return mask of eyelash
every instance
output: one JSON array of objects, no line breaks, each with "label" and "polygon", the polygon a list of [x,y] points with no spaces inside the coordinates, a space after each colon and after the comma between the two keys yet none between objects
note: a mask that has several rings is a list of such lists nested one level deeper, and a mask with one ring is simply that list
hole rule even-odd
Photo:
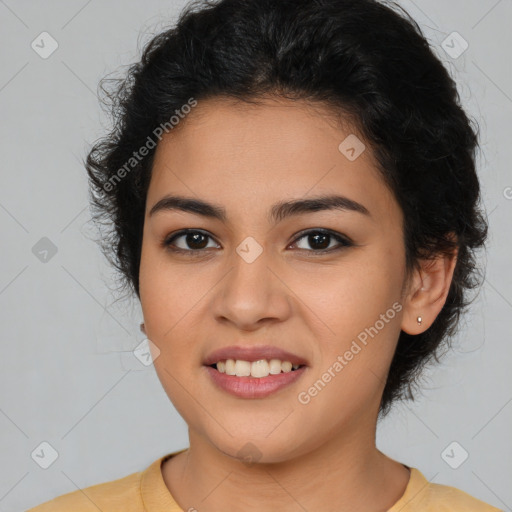
[{"label": "eyelash", "polygon": [[[340,243],[341,245],[333,249],[313,250],[299,249],[299,251],[311,252],[317,255],[321,255],[338,251],[356,245],[346,237],[332,231],[324,229],[312,229],[306,231],[300,232],[298,237],[291,244],[295,244],[301,239],[313,234],[319,234],[328,236]],[[214,239],[209,235],[201,230],[193,229],[186,229],[178,232],[163,240],[162,245],[167,249],[175,253],[185,254],[192,257],[201,255],[207,249],[183,249],[174,247],[172,243],[177,239],[188,234],[195,233],[199,233],[209,238]]]}]

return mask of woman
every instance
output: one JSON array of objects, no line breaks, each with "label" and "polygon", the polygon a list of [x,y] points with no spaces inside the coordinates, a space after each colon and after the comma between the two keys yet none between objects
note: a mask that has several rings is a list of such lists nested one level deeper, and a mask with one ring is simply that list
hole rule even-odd
[{"label": "woman", "polygon": [[190,5],[173,28],[155,37],[114,93],[115,129],[88,154],[87,164],[96,219],[113,227],[102,248],[141,302],[147,339],[158,377],[173,404],[188,424],[190,448],[163,456],[141,472],[61,496],[31,511],[269,511],[368,511],[499,510],[458,489],[428,482],[421,472],[381,453],[375,445],[376,424],[397,400],[409,397],[421,370],[455,332],[470,289],[476,287],[475,251],[484,245],[488,228],[479,208],[480,192],[474,158],[477,136],[458,101],[456,85],[428,45],[417,24],[402,10],[370,0],[226,0]]}]

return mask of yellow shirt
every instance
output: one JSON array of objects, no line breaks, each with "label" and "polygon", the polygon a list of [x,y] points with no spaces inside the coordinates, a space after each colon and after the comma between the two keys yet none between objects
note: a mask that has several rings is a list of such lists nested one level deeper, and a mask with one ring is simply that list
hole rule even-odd
[{"label": "yellow shirt", "polygon": [[[163,461],[184,450],[180,450],[163,456],[155,461],[143,471],[137,472],[116,480],[98,484],[62,495],[26,511],[27,512],[96,512],[100,511],[105,512],[183,512],[170,493],[163,479],[161,465]],[[440,484],[430,483],[418,469],[410,468],[411,474],[409,482],[403,495],[388,512],[448,512],[452,511],[463,512],[504,512],[499,509],[489,505],[456,488]]]}]

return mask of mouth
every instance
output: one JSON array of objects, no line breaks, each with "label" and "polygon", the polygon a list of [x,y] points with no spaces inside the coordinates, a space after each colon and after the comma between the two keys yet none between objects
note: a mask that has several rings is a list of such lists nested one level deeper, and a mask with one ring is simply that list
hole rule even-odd
[{"label": "mouth", "polygon": [[214,384],[220,389],[239,398],[263,398],[288,386],[297,380],[307,371],[308,363],[305,359],[292,353],[273,346],[253,346],[249,347],[237,346],[230,346],[213,352],[203,361],[203,366]]},{"label": "mouth", "polygon": [[[264,360],[269,363],[273,360],[278,360],[282,363],[287,363],[284,369],[291,363],[292,367],[297,366],[308,366],[308,361],[302,357],[273,345],[256,345],[248,346],[234,345],[215,350],[208,355],[202,363],[206,366],[216,365],[222,362],[226,362],[230,360],[251,363]],[[273,363],[275,366],[277,369],[277,364]]]},{"label": "mouth", "polygon": [[283,361],[275,358],[270,360],[262,359],[251,362],[246,360],[234,359],[221,360],[216,363],[205,365],[221,373],[232,376],[243,377],[264,378],[270,375],[277,375],[296,371],[307,366],[304,364],[292,364],[291,361]]}]

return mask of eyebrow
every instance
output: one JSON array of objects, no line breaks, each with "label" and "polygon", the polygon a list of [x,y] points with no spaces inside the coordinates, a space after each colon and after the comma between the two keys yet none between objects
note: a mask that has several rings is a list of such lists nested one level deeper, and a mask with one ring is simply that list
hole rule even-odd
[{"label": "eyebrow", "polygon": [[[286,218],[298,215],[321,211],[336,210],[357,212],[369,217],[371,217],[369,210],[361,204],[347,197],[338,195],[327,195],[306,199],[302,199],[279,202],[273,205],[270,211],[269,220],[271,223],[276,224]],[[178,210],[195,214],[205,217],[215,219],[225,223],[227,220],[227,215],[226,211],[222,206],[209,203],[205,201],[190,197],[172,195],[168,195],[159,200],[151,209],[149,213],[149,218],[158,212]]]}]

